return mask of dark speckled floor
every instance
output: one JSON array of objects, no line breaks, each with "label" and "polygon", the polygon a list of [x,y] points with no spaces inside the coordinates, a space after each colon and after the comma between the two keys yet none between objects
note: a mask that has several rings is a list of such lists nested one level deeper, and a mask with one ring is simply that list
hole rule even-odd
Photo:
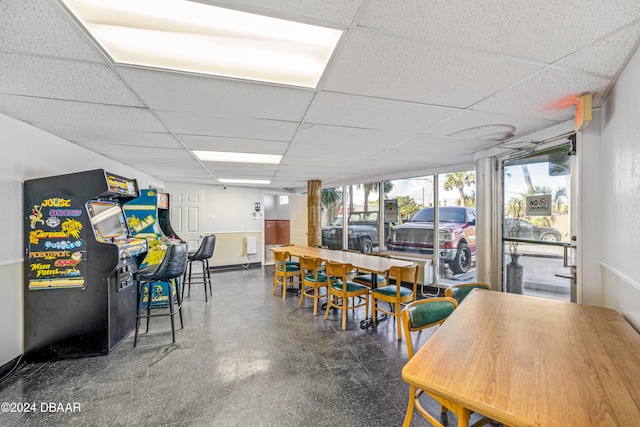
[{"label": "dark speckled floor", "polygon": [[[36,403],[37,413],[0,413],[0,425],[130,426],[134,425],[237,426],[402,426],[408,395],[408,385],[401,380],[401,370],[407,359],[406,345],[396,339],[394,320],[380,323],[376,329],[361,330],[358,322],[366,316],[362,310],[350,315],[346,331],[341,331],[339,312],[331,313],[325,322],[322,315],[313,318],[311,300],[307,300],[301,309],[297,308],[298,299],[290,293],[285,301],[272,293],[273,266],[264,269],[240,270],[213,273],[213,298],[205,304],[202,286],[195,286],[184,305],[185,328],[177,331],[177,344],[171,344],[169,318],[152,318],[150,333],[141,335],[137,348],[133,348],[133,333],[108,356],[54,362],[25,364],[11,377],[0,384],[0,402]],[[44,413],[40,411],[43,402],[80,404],[80,412]],[[430,425],[416,413],[412,426]],[[418,337],[421,343],[431,335],[431,330]],[[449,425],[457,425],[455,416],[449,414]],[[429,404],[437,414],[440,409],[432,400]]]}]

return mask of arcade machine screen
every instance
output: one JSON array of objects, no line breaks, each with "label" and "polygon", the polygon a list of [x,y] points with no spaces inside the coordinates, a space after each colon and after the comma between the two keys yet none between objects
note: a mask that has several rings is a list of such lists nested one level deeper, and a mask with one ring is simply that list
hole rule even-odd
[{"label": "arcade machine screen", "polygon": [[96,201],[90,201],[88,208],[89,212],[93,214],[91,222],[96,232],[96,238],[102,241],[107,241],[113,239],[121,238],[127,235],[127,231],[123,214],[119,204],[114,202]]}]

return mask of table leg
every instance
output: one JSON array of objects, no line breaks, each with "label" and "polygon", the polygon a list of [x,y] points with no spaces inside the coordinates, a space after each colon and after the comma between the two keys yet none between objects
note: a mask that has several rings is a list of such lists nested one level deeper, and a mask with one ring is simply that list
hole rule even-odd
[{"label": "table leg", "polygon": [[[373,319],[369,317],[361,321],[360,324],[361,329],[367,329],[373,326]],[[372,282],[371,285],[373,289],[377,288],[377,273],[371,273]],[[388,316],[385,313],[380,316],[376,316],[376,322],[381,322],[386,320]],[[375,304],[375,300],[372,296],[371,300],[371,304]]]}]

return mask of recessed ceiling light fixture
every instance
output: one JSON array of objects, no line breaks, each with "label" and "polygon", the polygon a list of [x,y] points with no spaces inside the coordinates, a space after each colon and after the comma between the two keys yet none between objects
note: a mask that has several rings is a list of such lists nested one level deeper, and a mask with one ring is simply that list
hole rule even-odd
[{"label": "recessed ceiling light fixture", "polygon": [[247,163],[276,164],[279,164],[282,157],[281,155],[262,154],[254,153],[219,152],[217,151],[202,151],[194,150],[193,152],[201,161],[224,162]]},{"label": "recessed ceiling light fixture", "polygon": [[317,26],[238,11],[186,0],[61,0],[116,63],[136,65],[315,88],[342,34],[341,30]]},{"label": "recessed ceiling light fixture", "polygon": [[218,179],[220,183],[231,184],[247,184],[266,185],[270,184],[271,180],[262,180],[242,179]]}]

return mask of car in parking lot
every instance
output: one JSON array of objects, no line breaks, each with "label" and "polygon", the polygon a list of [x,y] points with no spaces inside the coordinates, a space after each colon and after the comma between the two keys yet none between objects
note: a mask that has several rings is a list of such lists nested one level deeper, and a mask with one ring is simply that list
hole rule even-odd
[{"label": "car in parking lot", "polygon": [[[561,239],[561,234],[558,229],[550,227],[538,226],[524,219],[520,219],[520,227],[517,238],[529,240],[537,240],[545,242],[559,242]],[[514,231],[518,220],[515,218],[504,218],[504,236],[507,237],[511,236],[515,237]]]},{"label": "car in parking lot", "polygon": [[[347,231],[348,235],[348,249],[357,250],[363,253],[368,253],[372,252],[374,248],[379,246],[378,219],[378,211],[368,211],[364,212],[353,212],[349,214]],[[322,244],[332,249],[342,249],[343,220],[341,216],[335,218],[328,226],[322,229]]]},{"label": "car in parking lot", "polygon": [[[476,217],[474,208],[461,206],[444,206],[438,208],[439,218],[439,249],[440,258],[450,269],[455,274],[461,274],[469,271],[476,256]],[[386,242],[386,249],[390,251],[408,252],[422,254],[433,255],[434,233],[434,208],[422,208],[407,221],[392,228],[388,234]]]}]

